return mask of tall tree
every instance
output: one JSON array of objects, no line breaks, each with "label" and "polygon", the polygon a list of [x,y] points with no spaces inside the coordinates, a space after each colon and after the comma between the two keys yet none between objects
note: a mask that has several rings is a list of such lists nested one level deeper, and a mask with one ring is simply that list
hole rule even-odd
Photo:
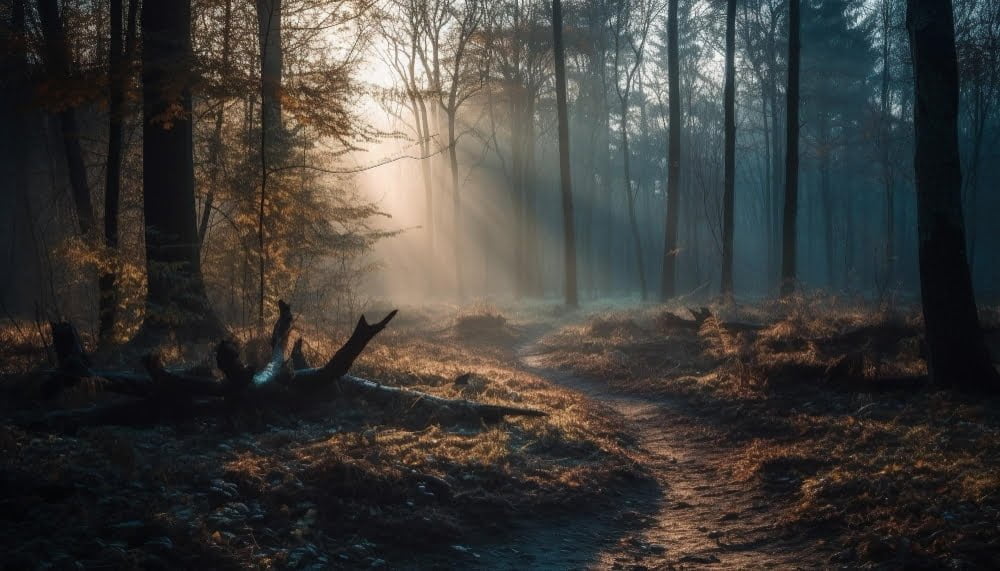
[{"label": "tall tree", "polygon": [[641,298],[644,302],[648,295],[646,282],[645,259],[642,248],[641,233],[637,217],[635,204],[638,184],[633,185],[629,131],[630,98],[643,64],[643,59],[648,35],[657,11],[657,5],[654,1],[627,2],[620,2],[611,16],[610,29],[613,40],[613,70],[615,82],[615,90],[619,101],[621,146],[623,173],[623,181]]},{"label": "tall tree", "polygon": [[664,302],[674,297],[675,293],[678,225],[679,220],[680,164],[680,103],[678,40],[678,0],[669,0],[667,27],[669,121],[669,136],[666,219],[661,286],[661,298]]},{"label": "tall tree", "polygon": [[965,228],[961,199],[961,172],[958,139],[958,110],[959,86],[952,0],[908,0],[906,23],[910,39],[914,78],[915,172],[918,207],[918,245],[921,293],[928,351],[928,369],[935,383],[962,389],[995,392],[1000,391],[1000,377],[992,364],[980,327],[966,252]]},{"label": "tall tree", "polygon": [[724,102],[725,111],[724,176],[723,209],[723,253],[721,283],[721,292],[724,297],[731,297],[733,292],[734,206],[736,125],[735,120],[735,38],[736,0],[727,0],[726,19],[726,40]]},{"label": "tall tree", "polygon": [[[226,102],[224,98],[217,106],[215,114],[214,126],[209,151],[208,162],[210,166],[210,175],[209,184],[203,202],[198,228],[199,246],[203,248],[208,233],[216,197],[216,188],[220,182],[220,174],[222,170],[223,152],[223,140],[222,136],[225,116]],[[220,67],[224,75],[231,72],[232,58],[232,25],[233,15],[232,4],[233,0],[225,0],[223,15],[222,43]]]},{"label": "tall tree", "polygon": [[193,79],[193,57],[191,39],[191,0],[147,1],[142,3],[143,165],[143,186],[147,283],[146,313],[139,339],[154,338],[172,330],[182,330],[199,338],[216,338],[222,333],[223,327],[209,306],[202,277],[196,220],[190,84]]},{"label": "tall tree", "polygon": [[[80,233],[85,236],[89,235],[95,224],[95,214],[80,142],[80,134],[74,106],[67,103],[57,113],[63,142],[66,162]],[[70,54],[63,23],[57,0],[39,0],[38,9],[44,40],[45,61],[51,82],[64,82],[70,78]]]},{"label": "tall tree", "polygon": [[480,0],[465,0],[460,7],[448,6],[445,11],[455,19],[455,48],[445,66],[443,90],[439,92],[439,103],[446,116],[449,165],[450,169],[453,204],[453,239],[456,285],[457,294],[460,300],[464,297],[464,288],[462,262],[462,207],[458,157],[458,145],[460,134],[457,129],[459,109],[478,90],[482,80],[478,70],[470,62],[471,58],[469,52],[474,38],[479,31],[482,20],[483,5]]},{"label": "tall tree", "polygon": [[[417,68],[421,46],[425,41],[426,30],[422,18],[424,11],[419,0],[395,0],[393,5],[396,10],[396,17],[383,23],[383,32],[389,44],[384,58],[396,75],[396,79],[404,84],[405,102],[412,116],[411,125],[417,140],[421,158],[420,163],[424,194],[425,244],[427,260],[435,260],[435,234],[433,161],[431,157],[433,135],[429,118],[426,89],[424,85],[425,79]],[[435,292],[435,271],[427,271],[427,294]]]},{"label": "tall tree", "polygon": [[[501,87],[500,91],[507,105],[510,166],[508,176],[513,209],[515,214],[515,230],[511,233],[514,264],[515,298],[543,294],[540,265],[540,245],[538,237],[537,194],[538,184],[535,165],[536,125],[536,110],[542,90],[551,81],[552,53],[548,39],[550,16],[547,3],[513,0],[485,5],[483,32],[493,84]],[[497,147],[498,156],[502,151]]]},{"label": "tall tree", "polygon": [[560,172],[564,235],[565,302],[569,307],[578,306],[575,237],[572,191],[570,175],[570,158],[565,66],[565,57],[562,36],[562,9],[560,0],[552,0],[553,40],[555,64],[559,147],[560,161]]},{"label": "tall tree", "polygon": [[800,26],[800,0],[789,0],[789,8],[788,23],[789,27],[788,50],[788,81],[786,93],[786,149],[785,172],[785,190],[782,235],[782,265],[781,296],[789,296],[794,292],[796,276],[796,247],[798,183],[799,102]]},{"label": "tall tree", "polygon": [[265,242],[265,219],[269,174],[274,165],[281,146],[280,140],[283,132],[281,109],[281,91],[283,60],[281,37],[282,0],[256,0],[256,10],[258,25],[258,37],[260,53],[261,135],[261,188],[258,206],[258,246],[259,250],[258,271],[259,276],[258,307],[258,326],[263,328],[264,322],[266,291],[265,269],[267,265],[267,248]]},{"label": "tall tree", "polygon": [[[10,165],[11,177],[0,193],[0,199],[5,199],[4,229],[2,233],[9,245],[9,264],[16,265],[22,245],[19,235],[28,234],[36,262],[40,259],[36,236],[35,219],[31,207],[29,183],[29,149],[30,131],[27,110],[30,106],[31,90],[26,14],[27,0],[13,0],[8,4],[10,21],[0,22],[0,46],[7,49],[0,58],[0,91],[1,116],[10,129],[0,135],[5,160],[0,163]],[[0,295],[5,299],[11,293],[16,294],[18,287],[39,283],[32,280],[26,280],[21,269],[31,270],[30,266],[9,272],[8,280],[0,280]]]},{"label": "tall tree", "polygon": [[880,57],[881,67],[879,97],[879,122],[877,134],[877,143],[880,160],[880,176],[883,187],[885,202],[885,248],[884,253],[885,281],[891,285],[895,279],[896,253],[896,236],[895,175],[891,152],[891,142],[893,122],[892,95],[891,85],[892,81],[892,43],[894,32],[896,0],[879,0],[878,11],[878,18],[880,41]]},{"label": "tall tree", "polygon": [[[119,239],[118,232],[124,117],[128,68],[135,42],[138,0],[128,0],[128,24],[123,38],[123,0],[110,0],[109,95],[108,157],[105,172],[104,225],[104,245],[112,252],[117,252]],[[115,325],[118,296],[116,284],[117,276],[115,270],[110,267],[101,274],[99,281],[99,334],[102,340],[109,339]]]}]

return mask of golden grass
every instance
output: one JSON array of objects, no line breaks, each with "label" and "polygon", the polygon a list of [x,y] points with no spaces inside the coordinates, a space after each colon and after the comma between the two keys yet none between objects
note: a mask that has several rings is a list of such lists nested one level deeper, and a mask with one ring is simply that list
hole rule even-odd
[{"label": "golden grass", "polygon": [[[480,540],[477,534],[501,532],[519,518],[600,508],[614,497],[606,492],[645,477],[621,419],[610,411],[514,367],[513,347],[535,322],[531,311],[502,311],[494,307],[461,308],[443,307],[407,311],[375,340],[355,366],[354,374],[447,397],[540,408],[551,415],[540,419],[515,419],[496,425],[420,425],[403,410],[386,410],[360,400],[336,399],[287,416],[260,411],[148,429],[101,427],[70,435],[36,435],[6,423],[0,425],[0,472],[24,473],[25,490],[17,495],[25,517],[0,542],[22,546],[10,564],[51,560],[60,552],[94,566],[190,568],[194,566],[257,568],[281,568],[306,564],[368,567],[384,559],[390,567],[407,561],[415,545],[428,555],[438,546]],[[343,341],[348,332],[300,318],[291,337],[304,336],[306,356],[315,364],[323,363]],[[32,497],[33,481],[27,474],[37,474],[54,486],[86,486],[87,491],[50,504]],[[490,315],[512,339],[502,343],[495,334],[469,335],[460,330],[463,316]],[[142,521],[142,540],[95,522]],[[175,546],[165,553],[145,543],[162,535]],[[106,553],[94,547],[97,540],[122,546]],[[472,373],[469,383],[456,387],[455,376]],[[60,534],[43,533],[55,521],[60,521]],[[245,518],[245,510],[261,515]]]},{"label": "golden grass", "polygon": [[[618,308],[591,316],[585,324],[565,327],[545,339],[546,363],[606,381],[611,388],[669,399],[697,421],[722,431],[727,437],[719,444],[730,449],[725,467],[734,478],[756,484],[784,498],[793,498],[781,522],[796,529],[812,525],[838,538],[846,550],[839,561],[869,564],[904,564],[918,560],[991,567],[999,565],[1000,539],[996,532],[1000,504],[1000,402],[923,389],[868,393],[880,377],[920,376],[927,372],[920,354],[920,314],[915,308],[876,308],[813,294],[781,302],[712,308],[714,315],[697,330],[671,325],[661,314],[666,310],[687,318],[687,312],[677,307]],[[825,378],[845,354],[858,361],[849,382]],[[756,324],[758,329],[726,327],[725,322]],[[993,310],[987,309],[982,322],[989,327]]]}]

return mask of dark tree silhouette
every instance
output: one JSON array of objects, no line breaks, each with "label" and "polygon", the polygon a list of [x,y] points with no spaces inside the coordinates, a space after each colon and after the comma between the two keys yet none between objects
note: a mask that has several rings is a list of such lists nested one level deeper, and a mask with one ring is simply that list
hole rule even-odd
[{"label": "dark tree silhouette", "polygon": [[[123,44],[123,0],[110,0],[109,102],[108,156],[105,173],[104,228],[105,245],[112,251],[117,250],[119,239],[118,232],[123,135],[123,115],[125,107],[128,62],[131,58],[135,41],[138,0],[129,0],[127,33]],[[116,285],[117,275],[112,269],[101,274],[99,281],[99,336],[105,340],[112,334],[115,323],[118,298]]]},{"label": "dark tree silhouette", "polygon": [[[75,108],[70,104],[58,111],[60,131],[63,141],[67,167],[80,233],[86,237],[95,226],[95,215],[80,142],[78,125]],[[45,61],[49,76],[57,82],[67,81],[70,76],[70,55],[62,19],[57,0],[40,0],[37,5],[44,38]]]},{"label": "dark tree silhouette", "polygon": [[736,0],[727,0],[726,23],[726,52],[724,97],[725,117],[724,182],[723,205],[723,253],[721,283],[721,292],[724,297],[731,297],[733,293],[734,206],[735,164],[735,143],[736,135],[735,112],[735,34]]},{"label": "dark tree silhouette", "polygon": [[186,339],[194,336],[200,339],[220,336],[223,328],[208,304],[201,272],[195,205],[190,83],[192,79],[191,9],[190,0],[177,1],[142,2],[143,168],[146,265],[148,279],[145,318],[139,337],[161,335],[170,330],[184,330]]},{"label": "dark tree silhouette", "polygon": [[788,21],[789,27],[788,52],[788,81],[786,95],[786,136],[785,187],[782,238],[782,268],[781,293],[783,297],[791,295],[795,290],[797,250],[796,246],[798,182],[799,107],[800,21],[800,0],[790,0]]},{"label": "dark tree silhouette", "polygon": [[907,20],[914,74],[915,176],[918,207],[918,244],[921,293],[928,351],[928,367],[932,380],[939,384],[963,389],[995,392],[1000,390],[1000,379],[991,362],[980,327],[966,253],[965,228],[961,200],[961,172],[957,128],[959,93],[958,70],[952,4],[951,0],[907,0]]},{"label": "dark tree silhouette", "polygon": [[562,12],[560,0],[552,0],[552,7],[554,59],[556,82],[561,191],[564,230],[565,298],[567,306],[574,307],[578,306],[575,237],[572,189],[570,174],[570,158],[565,67],[565,57],[562,36]]},{"label": "dark tree silhouette", "polygon": [[678,44],[678,0],[669,0],[668,9],[667,34],[669,97],[669,137],[667,191],[667,205],[661,288],[661,299],[665,301],[674,297],[675,293],[678,224],[679,217],[680,135],[680,103]]}]

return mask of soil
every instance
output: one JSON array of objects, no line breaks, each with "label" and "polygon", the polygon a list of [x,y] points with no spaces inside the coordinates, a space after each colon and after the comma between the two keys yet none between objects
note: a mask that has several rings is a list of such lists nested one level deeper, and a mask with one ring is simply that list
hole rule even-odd
[{"label": "soil", "polygon": [[659,398],[611,391],[604,382],[544,366],[545,348],[534,342],[523,345],[517,350],[518,365],[531,374],[582,394],[623,416],[637,436],[642,459],[654,483],[612,491],[622,499],[613,510],[526,523],[502,541],[481,549],[478,562],[483,569],[662,569],[685,568],[727,569],[738,568],[827,568],[838,549],[822,539],[791,531],[778,520],[792,490],[776,486],[766,490],[752,483],[735,479],[722,468],[732,461],[732,451],[725,434],[698,419],[685,405],[668,398]]},{"label": "soil", "polygon": [[[149,428],[100,427],[75,434],[43,434],[0,423],[0,549],[7,556],[0,568],[467,569],[595,569],[996,568],[1000,563],[1000,490],[995,475],[1000,462],[1000,401],[924,389],[879,393],[823,384],[816,375],[846,351],[843,331],[863,331],[857,318],[837,327],[832,317],[777,321],[763,329],[730,333],[662,322],[658,307],[571,313],[527,306],[510,311],[510,319],[491,309],[460,316],[453,327],[429,328],[440,316],[419,314],[381,337],[358,362],[362,376],[450,397],[533,406],[550,412],[548,419],[517,420],[495,425],[409,427],[404,411],[384,410],[361,401],[336,399],[291,417],[256,413]],[[874,372],[915,373],[919,343],[907,321],[903,330],[879,324],[861,345]],[[313,361],[336,345],[315,342]]]}]

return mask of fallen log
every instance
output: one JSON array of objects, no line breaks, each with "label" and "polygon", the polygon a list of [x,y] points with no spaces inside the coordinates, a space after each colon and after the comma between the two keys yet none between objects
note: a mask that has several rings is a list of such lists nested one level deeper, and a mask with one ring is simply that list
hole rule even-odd
[{"label": "fallen log", "polygon": [[317,400],[317,394],[330,390],[388,406],[397,406],[431,422],[477,421],[497,422],[508,416],[544,417],[547,413],[533,409],[446,398],[405,388],[391,386],[347,374],[371,340],[388,325],[397,312],[393,311],[380,321],[370,325],[362,315],[348,341],[321,367],[309,367],[302,351],[302,339],[297,340],[289,361],[285,355],[293,318],[290,306],[281,300],[278,317],[271,335],[271,359],[258,372],[241,361],[239,347],[231,340],[221,341],[216,348],[216,364],[223,376],[218,378],[186,370],[167,369],[157,353],[146,355],[142,361],[147,373],[93,370],[74,329],[68,324],[53,324],[52,332],[59,365],[46,381],[46,393],[51,396],[86,379],[94,380],[93,387],[131,397],[126,401],[82,409],[53,412],[25,423],[34,427],[74,427],[99,424],[155,424],[175,419],[237,410],[243,406],[299,406]]}]

